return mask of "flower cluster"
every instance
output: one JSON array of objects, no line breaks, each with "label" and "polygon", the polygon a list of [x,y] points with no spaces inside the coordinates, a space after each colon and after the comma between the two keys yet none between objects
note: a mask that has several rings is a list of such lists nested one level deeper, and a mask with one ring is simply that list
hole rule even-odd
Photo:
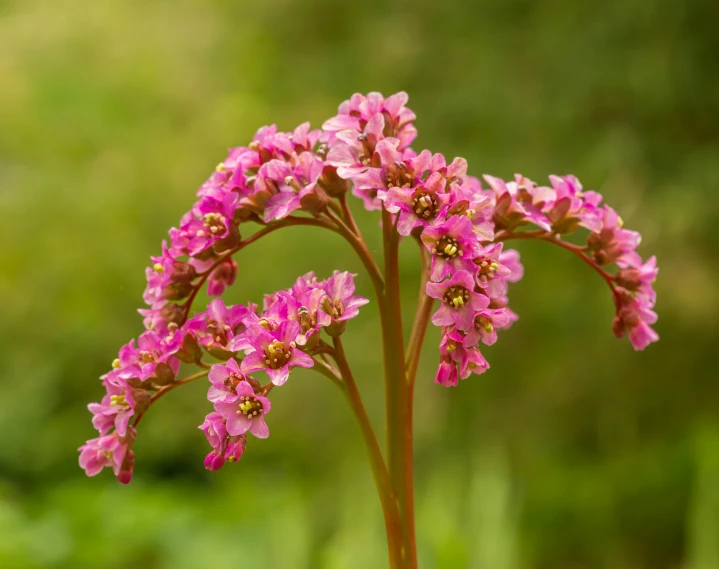
[{"label": "flower cluster", "polygon": [[[658,273],[654,256],[644,263],[637,253],[640,234],[623,228],[620,217],[595,191],[585,191],[574,176],[550,176],[548,185],[539,185],[518,174],[512,182],[486,175],[483,181],[467,173],[468,165],[462,157],[449,161],[441,154],[409,147],[418,133],[404,92],[386,98],[378,93],[352,95],[320,129],[312,130],[307,122],[290,132],[279,132],[274,125],[261,128],[247,146],[233,148],[197,191],[197,200],[168,236],[146,270],[143,316],[146,331],[121,349],[109,372],[100,378],[107,395],[89,406],[99,436],[80,448],[80,465],[92,476],[108,465],[123,483],[131,479],[137,423],[155,400],[181,384],[209,374],[208,398],[214,409],[201,426],[212,448],[204,463],[211,471],[240,458],[246,447],[247,433],[262,439],[269,434],[264,415],[270,411],[269,391],[285,383],[293,367],[313,367],[331,349],[320,333],[337,338],[367,300],[354,295],[354,274],[337,272],[322,282],[310,274],[300,277],[290,289],[266,296],[261,310],[255,304],[228,306],[215,297],[203,312],[191,315],[193,303],[205,284],[208,296],[219,297],[238,279],[238,265],[232,256],[267,233],[288,225],[315,225],[348,236],[359,249],[364,244],[345,200],[350,191],[370,210],[382,210],[400,236],[417,240],[428,262],[425,303],[440,303],[430,320],[442,329],[436,383],[455,386],[459,379],[484,372],[489,366],[479,347],[495,343],[498,330],[507,329],[518,317],[508,306],[508,284],[521,279],[523,271],[517,251],[503,248],[510,239],[537,239],[561,245],[593,267],[609,285],[616,307],[613,329],[617,337],[626,334],[637,350],[658,338],[650,326],[655,322],[653,281]],[[563,238],[581,227],[589,233],[585,246],[574,245]],[[205,371],[178,380],[181,363],[197,365]],[[270,380],[264,385],[249,374],[265,372]],[[253,224],[261,226],[255,233],[245,229]]]},{"label": "flower cluster", "polygon": [[[253,304],[228,306],[219,298],[213,300],[204,312],[192,316],[181,325],[168,323],[164,335],[149,329],[139,337],[136,348],[134,340],[121,348],[111,370],[101,378],[106,394],[100,403],[91,403],[88,407],[93,416],[92,423],[100,435],[80,448],[80,463],[89,476],[95,475],[105,466],[112,466],[120,481],[129,483],[134,463],[133,444],[136,437],[136,425],[152,403],[165,393],[187,381],[177,377],[181,362],[198,364],[207,369],[210,382],[208,398],[215,408],[200,425],[213,449],[204,462],[208,469],[216,470],[226,462],[238,460],[245,448],[247,432],[259,438],[266,438],[269,433],[264,417],[272,405],[267,397],[273,387],[283,385],[294,367],[311,368],[315,363],[312,356],[326,345],[320,334],[323,330],[331,337],[342,333],[346,324],[368,300],[355,295],[354,274],[336,271],[330,278],[320,281],[311,273],[300,277],[291,288],[266,297],[263,311]],[[270,381],[263,385],[249,373],[265,372]],[[205,355],[225,363],[211,365],[202,361]]]}]

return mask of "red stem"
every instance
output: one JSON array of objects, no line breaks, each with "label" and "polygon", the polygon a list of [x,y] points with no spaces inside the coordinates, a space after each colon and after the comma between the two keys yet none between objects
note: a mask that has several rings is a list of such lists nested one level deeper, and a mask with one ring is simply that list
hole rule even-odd
[{"label": "red stem", "polygon": [[499,232],[495,237],[494,242],[505,241],[515,239],[523,239],[528,240],[533,239],[548,242],[561,247],[571,252],[595,270],[603,279],[609,287],[612,293],[615,303],[618,303],[617,294],[615,288],[615,277],[602,268],[590,257],[585,252],[585,248],[561,240],[557,234],[544,231],[545,230],[533,230],[515,233],[506,231]]},{"label": "red stem", "polygon": [[399,503],[403,534],[403,569],[417,569],[414,509],[413,456],[413,412],[412,387],[406,377],[399,285],[399,273],[398,254],[400,237],[394,228],[395,218],[383,207],[382,215],[385,273],[385,286],[380,305],[380,314],[382,326],[385,375],[388,468]]},{"label": "red stem", "polygon": [[407,566],[403,564],[403,531],[397,499],[387,467],[383,459],[382,454],[369,418],[347,361],[340,337],[334,339],[334,357],[340,371],[347,399],[359,426],[368,452],[370,463],[383,510],[387,535],[390,564],[391,569],[403,569]]},{"label": "red stem", "polygon": [[180,386],[194,381],[208,375],[209,371],[208,369],[204,369],[204,370],[178,380],[166,386],[161,387],[150,399],[150,404],[141,412],[137,415],[133,423],[133,426],[137,426],[146,412],[153,403],[167,393]]}]

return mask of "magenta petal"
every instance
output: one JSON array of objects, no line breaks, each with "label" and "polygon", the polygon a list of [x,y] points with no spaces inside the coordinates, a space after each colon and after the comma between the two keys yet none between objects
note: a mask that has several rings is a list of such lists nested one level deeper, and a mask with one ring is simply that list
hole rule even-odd
[{"label": "magenta petal", "polygon": [[455,320],[457,328],[463,331],[467,331],[472,329],[473,325],[474,317],[474,312],[467,307],[455,311]]},{"label": "magenta petal", "polygon": [[437,326],[447,326],[454,323],[454,317],[450,308],[444,304],[432,315],[432,323]]},{"label": "magenta petal", "polygon": [[214,402],[214,407],[217,412],[223,417],[229,420],[229,418],[237,414],[238,406],[237,401],[236,403],[237,397],[233,395],[232,396],[224,399],[220,400]]},{"label": "magenta petal", "polygon": [[254,351],[246,356],[242,361],[240,367],[241,371],[245,373],[249,373],[260,370],[265,368],[265,365],[261,355],[258,351]]},{"label": "magenta petal", "polygon": [[263,416],[259,416],[252,420],[249,429],[250,433],[256,437],[262,439],[269,437],[269,429],[265,421]]},{"label": "magenta petal", "polygon": [[126,436],[128,424],[131,417],[134,413],[134,411],[130,410],[128,411],[119,413],[116,417],[115,422],[115,426],[117,433],[120,437]]},{"label": "magenta petal", "polygon": [[314,366],[314,362],[310,356],[299,350],[293,351],[292,364],[296,366],[306,368],[310,368]]},{"label": "magenta petal", "polygon": [[268,369],[266,370],[271,381],[274,385],[279,386],[283,385],[287,381],[289,374],[289,367],[290,366],[286,365],[281,368],[277,369]]},{"label": "magenta petal", "polygon": [[228,417],[227,418],[226,426],[228,434],[234,436],[243,434],[252,427],[252,420],[248,419],[244,414],[235,412],[235,413]]},{"label": "magenta petal", "polygon": [[213,365],[210,370],[208,374],[208,379],[214,384],[218,384],[223,382],[229,375],[225,366],[223,365]]}]

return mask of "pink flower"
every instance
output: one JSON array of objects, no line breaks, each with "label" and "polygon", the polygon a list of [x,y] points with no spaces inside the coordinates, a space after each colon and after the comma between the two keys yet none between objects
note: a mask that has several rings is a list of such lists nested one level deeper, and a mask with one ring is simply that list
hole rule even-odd
[{"label": "pink flower", "polygon": [[227,461],[232,462],[238,462],[245,451],[247,439],[246,434],[236,436],[228,436],[225,454]]},{"label": "pink flower", "polygon": [[246,447],[246,435],[230,436],[227,432],[225,420],[219,413],[214,412],[207,415],[203,424],[199,427],[205,434],[208,441],[214,449],[205,457],[204,464],[207,470],[215,471],[222,467],[226,461],[235,462],[239,461]]},{"label": "pink flower", "polygon": [[147,285],[142,297],[148,306],[158,307],[163,305],[169,300],[179,300],[186,297],[193,289],[192,282],[196,276],[196,272],[193,266],[175,259],[168,248],[165,240],[162,244],[162,255],[151,257],[153,266],[146,268]]},{"label": "pink flower", "polygon": [[639,267],[642,263],[640,256],[635,251],[641,241],[641,237],[639,233],[622,228],[623,222],[614,209],[605,205],[601,216],[602,224],[600,230],[591,234],[588,239],[587,244],[595,260],[601,265],[615,263],[623,268],[630,267]]},{"label": "pink flower", "polygon": [[213,365],[210,370],[208,376],[211,385],[208,391],[208,400],[213,403],[222,400],[233,399],[236,394],[236,386],[241,382],[247,379],[245,375],[240,369],[235,359],[231,358],[225,364]]},{"label": "pink flower", "polygon": [[494,225],[492,218],[494,211],[493,201],[482,190],[480,181],[476,178],[467,176],[462,184],[451,183],[449,193],[450,199],[446,213],[447,217],[454,215],[466,216],[472,223],[477,239],[481,241],[490,241],[494,239]]},{"label": "pink flower", "polygon": [[[518,282],[524,276],[524,268],[520,261],[520,255],[518,251],[513,249],[501,250],[498,257],[498,264],[504,268],[500,272],[500,276],[504,276],[508,282]],[[509,274],[505,274],[507,270]],[[494,274],[496,275],[496,270]]]},{"label": "pink flower", "polygon": [[397,137],[401,142],[401,148],[403,149],[410,145],[418,133],[412,122],[417,116],[405,106],[408,100],[408,95],[402,91],[385,99],[380,93],[372,92],[365,96],[357,93],[339,106],[338,115],[326,121],[323,125],[323,131],[328,137],[328,142],[332,144],[339,131],[347,131],[366,132],[366,124],[374,118],[380,116],[383,120],[383,131],[386,125],[388,136]]},{"label": "pink flower", "polygon": [[[423,151],[415,160],[403,160],[395,167],[401,170],[406,170],[410,181],[390,186],[386,193],[385,206],[391,213],[399,213],[397,229],[401,235],[408,236],[417,227],[424,227],[433,222],[450,200],[451,196],[446,192],[447,180],[438,172],[431,173],[425,182],[420,179],[428,167],[431,154],[427,151]],[[397,182],[403,182],[402,177]]]},{"label": "pink flower", "polygon": [[271,404],[269,399],[255,393],[248,381],[241,381],[235,386],[236,393],[234,397],[216,400],[214,404],[215,409],[226,421],[226,429],[228,434],[232,436],[242,435],[249,432],[258,438],[268,438],[269,431],[263,416],[271,410]]},{"label": "pink flower", "polygon": [[460,330],[467,331],[472,328],[475,315],[481,310],[487,308],[490,300],[485,296],[474,292],[474,279],[471,273],[460,269],[449,279],[439,283],[428,282],[426,286],[426,293],[431,297],[442,300],[439,308],[432,317],[432,323],[439,326],[446,326],[454,324]]},{"label": "pink flower", "polygon": [[613,322],[613,332],[618,339],[628,332],[629,339],[635,350],[643,350],[648,344],[658,341],[659,336],[651,327],[657,320],[657,316],[653,310],[653,300],[642,294],[633,295],[621,287],[616,287],[616,296],[618,300],[617,313]]},{"label": "pink flower", "polygon": [[463,270],[472,273],[476,273],[478,269],[473,260],[481,250],[474,233],[472,223],[467,217],[454,215],[446,221],[438,225],[426,227],[421,236],[422,241],[432,255],[432,263],[430,275],[433,280],[440,280],[459,270]]},{"label": "pink flower", "polygon": [[513,321],[513,314],[509,309],[505,308],[494,309],[492,308],[487,308],[478,312],[475,317],[473,328],[469,331],[464,339],[464,345],[468,347],[475,346],[480,340],[487,345],[491,345],[495,343],[497,339],[497,330],[510,327]]},{"label": "pink flower", "polygon": [[136,349],[134,339],[121,348],[114,366],[116,367],[116,375],[120,378],[125,380],[138,377],[142,382],[159,374],[176,374],[179,369],[179,360],[175,355],[181,347],[182,333],[169,334],[163,337],[153,330],[148,330],[139,336]]},{"label": "pink flower", "polygon": [[328,199],[325,192],[316,184],[323,170],[324,164],[320,158],[310,152],[304,152],[294,159],[294,164],[286,163],[282,166],[278,166],[272,173],[274,181],[279,191],[267,200],[264,216],[265,222],[282,219],[305,205],[317,204],[321,212]]},{"label": "pink flower", "polygon": [[89,440],[78,449],[80,453],[79,463],[88,476],[96,476],[104,467],[111,467],[115,475],[121,483],[126,484],[130,482],[134,465],[134,454],[130,448],[135,440],[136,434],[134,428],[130,427],[126,437],[120,437],[116,432]]},{"label": "pink flower", "polygon": [[215,471],[221,468],[226,461],[225,452],[227,441],[227,432],[225,426],[225,420],[219,413],[214,412],[207,415],[204,422],[199,428],[204,432],[207,439],[213,449],[206,457],[204,463],[207,470],[211,471]]},{"label": "pink flower", "polygon": [[207,348],[217,348],[225,351],[230,350],[230,344],[236,334],[244,329],[244,321],[253,310],[243,305],[226,306],[221,298],[217,298],[210,302],[205,313],[198,314],[187,321],[183,329],[193,334],[201,345]]},{"label": "pink flower", "polygon": [[354,277],[357,275],[347,272],[335,271],[331,277],[322,283],[315,285],[327,294],[321,305],[324,311],[331,316],[333,322],[337,322],[346,321],[353,318],[358,315],[360,307],[368,303],[368,299],[354,295],[355,290]]},{"label": "pink flower", "polygon": [[549,179],[552,185],[552,189],[547,189],[547,199],[542,209],[552,224],[553,231],[560,233],[569,233],[575,230],[577,226],[582,226],[593,232],[600,230],[602,214],[598,207],[602,200],[602,196],[596,192],[590,191],[584,192],[581,183],[573,175],[561,177],[552,175]]},{"label": "pink flower", "polygon": [[458,374],[457,365],[448,354],[441,356],[437,372],[435,378],[435,383],[448,387],[458,386]]},{"label": "pink flower", "polygon": [[88,405],[88,409],[93,415],[92,424],[103,436],[114,428],[120,437],[126,436],[129,421],[134,415],[138,407],[146,408],[150,401],[150,395],[146,390],[138,388],[134,389],[124,380],[118,377],[112,377],[109,373],[105,382],[107,392],[100,403],[92,403]]},{"label": "pink flower", "polygon": [[268,317],[279,320],[287,319],[298,322],[301,327],[301,331],[296,340],[298,345],[302,346],[309,345],[311,340],[318,339],[319,329],[331,325],[332,317],[324,311],[321,306],[324,300],[328,298],[324,290],[320,288],[306,288],[300,293],[294,293],[295,287],[290,291],[281,291],[277,294],[267,312]]},{"label": "pink flower", "polygon": [[223,294],[227,286],[231,286],[235,282],[238,270],[238,266],[234,259],[227,257],[211,272],[208,278],[208,283],[207,294],[212,297],[219,296]]},{"label": "pink flower", "polygon": [[628,290],[639,293],[646,296],[653,304],[656,298],[656,293],[652,286],[658,274],[658,269],[656,265],[656,257],[652,256],[648,261],[637,268],[624,268],[619,270],[616,276],[618,284]]},{"label": "pink flower", "polygon": [[183,306],[179,304],[173,303],[161,304],[161,303],[152,308],[144,309],[138,309],[138,311],[143,317],[143,323],[146,328],[161,334],[166,334],[170,333],[170,328],[181,325],[184,321],[185,317],[185,310]]},{"label": "pink flower", "polygon": [[521,278],[522,268],[517,259],[519,254],[511,254],[504,257],[511,265],[507,267],[502,260],[502,255],[503,243],[497,243],[481,247],[477,255],[473,261],[478,268],[477,279],[477,283],[490,298],[502,296],[506,293],[507,287],[507,281],[511,279],[518,280]]},{"label": "pink flower", "polygon": [[493,220],[497,229],[511,230],[520,225],[530,222],[547,231],[551,230],[551,224],[540,208],[544,205],[545,193],[530,180],[519,175],[515,176],[515,181],[507,182],[493,176],[485,175],[484,178],[495,194],[496,200]]},{"label": "pink flower", "polygon": [[[238,239],[239,234],[233,220],[239,197],[236,192],[228,192],[221,195],[206,195],[193,207],[193,211],[185,215],[181,221],[180,228],[170,232],[173,251],[191,256],[195,256],[218,244],[231,238]],[[230,248],[226,246],[221,249]]]},{"label": "pink flower", "polygon": [[466,347],[462,334],[455,330],[445,330],[440,346],[440,364],[434,382],[448,387],[457,385],[459,377],[466,379],[472,373],[479,374],[483,373],[489,368],[489,364],[476,347]]},{"label": "pink flower", "polygon": [[259,325],[253,324],[249,326],[245,335],[245,340],[249,347],[245,350],[246,356],[242,361],[240,368],[245,374],[264,369],[268,374],[272,383],[279,386],[285,383],[293,366],[308,368],[314,365],[312,358],[297,348],[296,340],[301,331],[300,324],[294,321],[283,321],[276,331],[270,331]]}]

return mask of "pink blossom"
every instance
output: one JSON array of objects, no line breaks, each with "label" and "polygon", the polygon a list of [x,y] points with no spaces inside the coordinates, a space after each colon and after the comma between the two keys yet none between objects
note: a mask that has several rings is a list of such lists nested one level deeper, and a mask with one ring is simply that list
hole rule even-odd
[{"label": "pink blossom", "polygon": [[301,331],[300,323],[293,321],[283,321],[276,331],[270,331],[259,325],[249,325],[244,338],[249,346],[245,351],[246,355],[241,364],[240,368],[245,374],[264,369],[268,374],[272,383],[279,386],[285,383],[292,368],[297,366],[308,368],[314,365],[312,358],[297,348],[296,340]]},{"label": "pink blossom", "polygon": [[489,299],[485,296],[474,292],[474,279],[471,273],[460,269],[449,279],[439,283],[428,282],[426,286],[426,293],[431,297],[442,300],[440,307],[432,317],[432,323],[439,326],[446,326],[454,324],[459,330],[468,331],[473,325],[475,314],[489,305]]},{"label": "pink blossom", "polygon": [[130,427],[125,437],[121,437],[115,432],[88,441],[78,449],[80,453],[79,463],[88,476],[96,476],[104,467],[111,467],[115,475],[121,483],[126,484],[131,480],[134,463],[134,453],[130,448],[135,440],[136,434],[134,428]]},{"label": "pink blossom", "polygon": [[269,430],[263,416],[271,410],[271,403],[267,398],[255,393],[251,385],[246,381],[241,381],[235,386],[236,396],[213,401],[215,409],[226,421],[227,434],[234,436],[241,435],[249,432],[258,438],[268,438]]},{"label": "pink blossom", "polygon": [[386,125],[388,135],[398,138],[401,142],[401,148],[407,148],[418,134],[412,122],[417,116],[405,106],[408,100],[408,95],[402,91],[385,99],[380,93],[372,92],[367,95],[356,94],[339,106],[338,115],[326,121],[323,125],[323,131],[328,137],[328,141],[331,145],[339,131],[347,131],[366,132],[366,124],[375,117],[381,116],[383,120],[383,131]]},{"label": "pink blossom", "polygon": [[596,192],[590,191],[584,192],[581,184],[574,175],[560,177],[552,175],[549,179],[552,186],[551,190],[547,189],[546,201],[542,208],[547,217],[552,224],[553,231],[560,233],[569,233],[575,230],[577,226],[582,226],[594,232],[601,229],[601,212],[598,207],[602,200],[602,196]]},{"label": "pink blossom", "polygon": [[224,465],[226,461],[233,462],[238,462],[245,450],[247,438],[245,434],[234,436],[228,435],[225,420],[218,412],[212,412],[206,416],[205,420],[199,428],[204,432],[208,441],[214,449],[205,457],[204,464],[207,470],[214,471],[219,469]]},{"label": "pink blossom", "polygon": [[639,267],[642,263],[640,256],[635,251],[641,240],[640,234],[634,231],[623,229],[623,222],[614,209],[605,205],[601,215],[602,224],[600,230],[591,234],[588,239],[587,244],[595,260],[601,265],[615,263],[623,268],[630,267]]},{"label": "pink blossom", "polygon": [[237,276],[238,266],[235,260],[230,257],[227,257],[213,269],[208,278],[207,294],[212,297],[219,296],[223,294],[227,286],[231,286],[235,281]]},{"label": "pink blossom", "polygon": [[133,389],[125,380],[118,377],[110,377],[104,382],[107,392],[100,403],[92,403],[88,405],[88,409],[93,415],[93,426],[103,435],[107,434],[113,427],[122,438],[126,435],[129,421],[134,415],[138,408],[145,408],[149,405],[150,395],[146,390],[138,388]]},{"label": "pink blossom", "polygon": [[347,272],[334,271],[333,275],[328,279],[322,283],[315,285],[327,294],[321,305],[324,312],[330,315],[333,321],[337,322],[346,321],[353,318],[358,315],[360,307],[368,303],[369,299],[354,295],[355,290],[354,277],[357,275]]},{"label": "pink blossom", "polygon": [[385,206],[391,213],[399,213],[397,229],[401,235],[408,236],[416,227],[424,227],[433,222],[438,215],[450,201],[451,196],[446,192],[447,180],[438,172],[432,172],[424,182],[421,177],[428,167],[429,158],[431,154],[427,151],[423,151],[415,160],[403,160],[395,167],[407,176],[407,181],[396,175],[403,184],[397,184],[390,187],[386,193]]},{"label": "pink blossom", "polygon": [[205,313],[199,314],[189,319],[184,327],[186,331],[193,334],[201,345],[207,348],[218,348],[224,350],[230,350],[230,344],[237,332],[244,330],[244,320],[253,310],[243,305],[226,306],[221,298],[217,298],[210,302]]},{"label": "pink blossom", "polygon": [[176,355],[181,346],[181,334],[170,334],[163,336],[152,330],[148,330],[139,336],[136,348],[134,339],[120,349],[115,365],[117,376],[123,379],[137,378],[142,381],[155,377],[158,372],[158,366],[162,367],[159,373],[166,374],[170,372],[174,375],[179,369],[179,361]]},{"label": "pink blossom", "polygon": [[167,246],[167,241],[162,242],[162,255],[151,257],[153,265],[146,269],[147,285],[143,297],[146,304],[150,306],[161,306],[169,300],[178,300],[186,297],[193,288],[191,282],[196,276],[195,268],[188,264],[175,259]]},{"label": "pink blossom", "polygon": [[[518,251],[513,249],[506,250],[502,250],[499,254],[498,263],[508,271],[510,272],[505,275],[506,280],[513,283],[521,280],[524,274],[524,268],[520,261],[520,255]],[[504,274],[504,271],[500,271],[500,275]]]},{"label": "pink blossom", "polygon": [[222,400],[233,399],[236,394],[235,388],[241,382],[247,380],[246,376],[240,369],[235,359],[231,358],[225,364],[213,365],[210,370],[208,376],[211,385],[208,391],[208,400],[213,403]]},{"label": "pink blossom", "polygon": [[370,167],[353,177],[352,179],[358,191],[374,190],[378,198],[384,201],[388,190],[394,188],[410,189],[422,183],[425,174],[428,170],[431,159],[431,153],[426,150],[418,155],[409,148],[402,150],[398,148],[400,141],[395,138],[386,138],[377,142],[373,152]]},{"label": "pink blossom", "polygon": [[450,200],[447,207],[446,216],[459,215],[467,217],[472,223],[477,239],[481,241],[490,241],[494,239],[494,225],[492,218],[494,211],[493,200],[482,191],[481,182],[476,178],[467,176],[461,185],[457,183],[451,183],[449,194]]},{"label": "pink blossom", "polygon": [[627,290],[621,287],[616,287],[616,298],[618,299],[617,314],[613,322],[613,331],[616,337],[621,337],[628,332],[629,339],[635,350],[643,350],[648,344],[658,341],[659,336],[651,327],[657,320],[657,316],[653,309],[653,300],[642,294],[633,295]]},{"label": "pink blossom", "polygon": [[310,152],[303,152],[296,159],[294,164],[285,163],[285,168],[278,168],[274,175],[282,177],[274,180],[279,191],[267,201],[264,217],[265,222],[283,218],[300,208],[315,205],[318,213],[324,209],[329,198],[317,183],[323,169],[324,163],[320,158]]},{"label": "pink blossom", "polygon": [[656,257],[652,256],[643,264],[637,268],[623,268],[618,271],[616,277],[618,284],[628,290],[642,294],[653,304],[656,298],[656,293],[652,286],[658,274],[658,269],[656,265]]},{"label": "pink blossom", "polygon": [[508,328],[513,323],[513,314],[509,309],[505,308],[494,309],[489,307],[479,311],[475,316],[473,328],[469,331],[464,339],[464,345],[468,347],[476,345],[480,340],[487,345],[491,345],[495,343],[497,339],[497,330]]},{"label": "pink blossom", "polygon": [[274,317],[279,320],[286,319],[297,321],[301,326],[301,332],[296,339],[299,346],[309,345],[311,340],[318,339],[319,330],[331,324],[333,318],[322,309],[322,302],[328,297],[322,288],[307,288],[301,293],[293,295],[294,287],[291,291],[280,291],[269,308],[267,314],[270,318]]},{"label": "pink blossom", "polygon": [[440,346],[440,364],[434,382],[448,387],[458,385],[458,378],[466,379],[471,373],[480,374],[489,369],[489,365],[477,347],[465,345],[463,335],[456,330],[445,329]]},{"label": "pink blossom", "polygon": [[204,463],[207,470],[211,471],[215,471],[221,468],[224,464],[226,460],[225,453],[227,442],[227,433],[224,419],[218,412],[214,412],[207,415],[204,422],[199,428],[204,432],[207,439],[213,449],[206,457]]},{"label": "pink blossom", "polygon": [[237,208],[239,196],[236,192],[219,192],[202,197],[195,205],[192,211],[183,216],[179,229],[171,230],[170,234],[173,254],[177,255],[181,254],[196,256],[214,246],[224,244],[219,248],[223,250],[230,247],[232,243],[239,240],[239,234],[234,223],[234,213]]},{"label": "pink blossom", "polygon": [[447,220],[440,224],[426,227],[421,236],[422,241],[432,255],[432,263],[430,275],[433,280],[440,280],[459,270],[463,270],[473,274],[477,273],[478,269],[473,260],[481,250],[474,232],[472,223],[467,217],[454,215]]},{"label": "pink blossom", "polygon": [[485,247],[480,247],[480,251],[473,261],[478,268],[477,279],[477,283],[490,298],[502,296],[506,293],[507,287],[507,281],[510,279],[518,280],[521,276],[522,267],[518,262],[516,253],[504,257],[510,264],[510,266],[506,266],[501,259],[503,243],[489,244]]},{"label": "pink blossom", "polygon": [[448,387],[458,386],[458,374],[457,363],[452,360],[448,353],[440,357],[440,361],[435,378],[435,383]]}]

